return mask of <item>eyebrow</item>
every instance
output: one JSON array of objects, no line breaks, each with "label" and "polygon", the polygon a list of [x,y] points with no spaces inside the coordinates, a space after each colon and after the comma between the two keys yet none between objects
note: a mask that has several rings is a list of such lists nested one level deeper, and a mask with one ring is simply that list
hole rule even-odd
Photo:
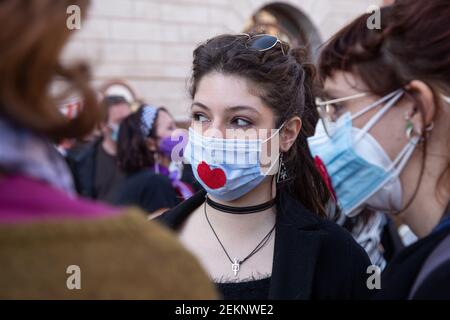
[{"label": "eyebrow", "polygon": [[195,106],[197,106],[204,109],[209,110],[210,110],[207,106],[199,102],[193,102],[191,106],[191,108]]},{"label": "eyebrow", "polygon": [[[226,112],[230,112],[245,111],[249,111],[255,113],[259,115],[260,114],[254,107],[242,105],[243,106],[238,105],[238,106],[227,107]],[[191,106],[191,107],[196,106],[207,110],[211,110],[207,106],[200,102],[193,102],[193,103]]]}]

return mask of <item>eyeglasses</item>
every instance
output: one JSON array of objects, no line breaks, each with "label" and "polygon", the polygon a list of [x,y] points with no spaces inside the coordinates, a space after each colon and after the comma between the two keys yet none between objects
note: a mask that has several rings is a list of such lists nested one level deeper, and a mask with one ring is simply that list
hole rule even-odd
[{"label": "eyeglasses", "polygon": [[347,101],[364,97],[369,94],[365,92],[346,97],[325,101],[320,98],[316,98],[316,104],[319,115],[324,128],[325,133],[330,137],[333,135],[333,128],[335,128],[335,123],[338,118],[340,114],[339,111],[340,108],[338,103]]}]

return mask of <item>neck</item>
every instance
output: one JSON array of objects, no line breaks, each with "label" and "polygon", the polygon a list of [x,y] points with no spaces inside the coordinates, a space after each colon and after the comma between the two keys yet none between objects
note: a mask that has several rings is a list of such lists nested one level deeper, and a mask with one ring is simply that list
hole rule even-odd
[{"label": "neck", "polygon": [[110,139],[104,138],[102,142],[102,146],[105,152],[112,156],[115,156],[117,153],[117,146],[115,142]]},{"label": "neck", "polygon": [[[441,219],[450,200],[450,194],[443,185],[445,178],[442,177],[443,173],[447,170],[449,161],[448,155],[443,154],[442,150],[447,150],[442,146],[430,143],[427,152],[424,163],[424,173],[418,190],[409,208],[402,213],[401,217],[417,236],[421,238],[426,236],[434,229]],[[422,162],[422,152],[416,151],[407,167],[406,167],[402,176],[402,184],[404,187],[404,201],[408,201],[413,195],[415,189],[418,183]]]},{"label": "neck", "polygon": [[[214,222],[224,228],[231,227],[239,233],[258,234],[256,230],[265,230],[275,223],[275,218],[276,208],[275,206],[260,212],[245,214],[235,214],[219,211],[207,205],[206,204],[208,214]],[[267,179],[265,180],[257,187],[242,197],[233,201],[228,202],[220,201],[209,196],[213,201],[229,206],[239,207],[252,206],[264,203],[272,199],[276,196],[272,191],[272,179]]]}]

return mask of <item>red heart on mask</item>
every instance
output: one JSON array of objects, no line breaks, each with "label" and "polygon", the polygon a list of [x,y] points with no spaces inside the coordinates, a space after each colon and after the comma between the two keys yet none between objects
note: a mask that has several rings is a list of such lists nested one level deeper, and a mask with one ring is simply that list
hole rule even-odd
[{"label": "red heart on mask", "polygon": [[224,172],[222,169],[218,168],[211,170],[210,166],[207,163],[203,162],[199,164],[197,168],[197,172],[200,178],[208,187],[212,189],[216,189],[220,188],[224,186],[226,182],[226,177]]}]

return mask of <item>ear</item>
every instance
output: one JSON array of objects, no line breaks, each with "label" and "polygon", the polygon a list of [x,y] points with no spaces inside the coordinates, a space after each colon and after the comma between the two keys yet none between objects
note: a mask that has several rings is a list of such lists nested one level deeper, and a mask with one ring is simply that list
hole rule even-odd
[{"label": "ear", "polygon": [[435,116],[436,111],[436,107],[435,103],[434,94],[430,87],[422,81],[418,80],[412,80],[406,87],[420,102],[422,106],[421,108],[422,110],[415,108],[417,110],[411,110],[411,120],[414,126],[414,131],[418,133],[422,133],[426,127],[427,127],[432,123]]},{"label": "ear", "polygon": [[286,122],[283,128],[280,133],[280,150],[283,152],[287,152],[292,146],[296,140],[301,130],[302,126],[302,121],[300,117],[296,116]]}]

